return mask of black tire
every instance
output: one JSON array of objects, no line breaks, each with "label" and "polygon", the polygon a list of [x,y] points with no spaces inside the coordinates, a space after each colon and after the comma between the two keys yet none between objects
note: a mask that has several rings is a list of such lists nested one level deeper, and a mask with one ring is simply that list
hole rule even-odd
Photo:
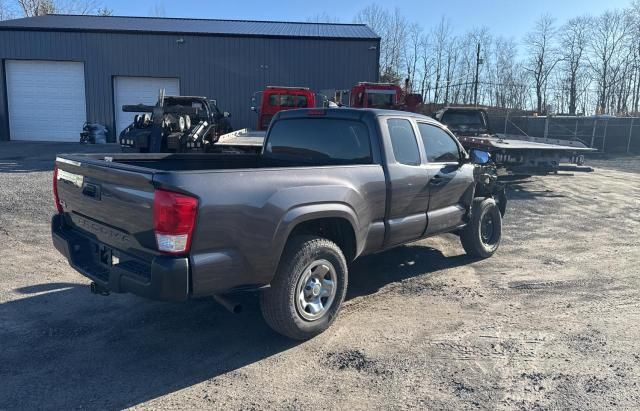
[{"label": "black tire", "polygon": [[[301,235],[290,239],[286,246],[277,271],[270,287],[261,292],[260,305],[265,320],[272,329],[285,336],[297,340],[307,340],[323,332],[330,326],[337,316],[345,296],[348,282],[348,270],[346,260],[340,248],[333,242],[324,238],[307,235]],[[328,262],[334,270],[331,275],[335,274],[336,281],[334,281],[335,293],[321,317],[313,320],[306,319],[303,315],[312,315],[308,313],[301,314],[298,302],[299,294],[299,283],[315,264],[327,265],[318,262]]]},{"label": "black tire", "polygon": [[[471,213],[471,220],[467,226],[461,231],[460,238],[462,245],[467,254],[473,257],[482,258],[487,258],[492,256],[499,247],[501,239],[502,223],[500,210],[494,200],[490,198],[476,198],[473,202]],[[483,224],[487,225],[483,233]],[[487,228],[490,224],[491,228]]]}]

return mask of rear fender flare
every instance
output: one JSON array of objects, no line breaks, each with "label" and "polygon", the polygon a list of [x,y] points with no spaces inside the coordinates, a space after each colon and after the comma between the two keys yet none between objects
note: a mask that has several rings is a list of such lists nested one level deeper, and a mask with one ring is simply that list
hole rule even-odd
[{"label": "rear fender flare", "polygon": [[278,264],[287,241],[292,231],[300,224],[309,221],[325,218],[341,218],[349,222],[355,234],[356,248],[356,256],[361,252],[364,242],[359,230],[359,224],[357,216],[354,210],[348,205],[341,203],[319,203],[299,206],[288,210],[278,224],[273,241],[274,246],[272,255],[276,257],[274,264]]}]

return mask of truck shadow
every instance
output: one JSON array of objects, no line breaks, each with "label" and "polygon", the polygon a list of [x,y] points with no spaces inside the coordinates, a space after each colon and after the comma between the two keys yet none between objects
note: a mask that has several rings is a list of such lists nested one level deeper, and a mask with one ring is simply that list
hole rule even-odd
[{"label": "truck shadow", "polygon": [[563,194],[556,193],[552,190],[548,189],[542,190],[533,190],[527,187],[527,182],[510,183],[506,184],[506,193],[508,200],[516,201],[521,200],[535,200],[539,198],[562,198],[567,197]]},{"label": "truck shadow", "polygon": [[[128,295],[113,295],[107,298],[91,295],[86,286],[67,283],[44,283],[15,290],[23,296],[0,305],[0,409],[79,408],[126,408],[207,381],[290,349],[300,344],[277,335],[267,327],[260,314],[256,294],[243,294],[239,298],[246,308],[240,315],[230,314],[211,300],[198,300],[180,304],[154,302]],[[384,285],[449,267],[454,267],[472,261],[465,256],[445,257],[435,249],[419,246],[407,246],[365,258],[353,266],[349,298],[374,293]]]},{"label": "truck shadow", "polygon": [[434,248],[416,244],[403,246],[381,253],[364,257],[354,262],[350,269],[349,286],[346,299],[350,299],[365,295],[373,294],[386,285],[419,276],[427,276],[436,271],[449,268],[453,268],[471,263],[475,260],[465,254],[449,257],[444,256],[442,252]]}]

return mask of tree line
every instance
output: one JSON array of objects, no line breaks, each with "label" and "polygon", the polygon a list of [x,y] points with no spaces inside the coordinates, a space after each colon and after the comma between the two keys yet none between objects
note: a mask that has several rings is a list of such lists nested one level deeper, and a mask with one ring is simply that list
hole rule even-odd
[{"label": "tree line", "polygon": [[102,2],[98,0],[0,0],[0,20],[5,20],[23,17],[31,17],[52,14],[98,15],[107,16],[112,14],[112,10],[104,6]]},{"label": "tree line", "polygon": [[422,94],[425,102],[440,104],[478,104],[517,110],[533,110],[539,113],[638,115],[640,99],[640,0],[633,0],[627,8],[611,10],[596,16],[585,15],[573,17],[561,25],[549,14],[540,16],[521,40],[493,35],[488,27],[473,28],[461,33],[455,31],[447,18],[443,16],[435,27],[425,28],[408,20],[398,8],[390,10],[373,3],[355,15],[354,21],[367,24],[381,37],[380,54],[380,81],[408,84],[409,92]]}]

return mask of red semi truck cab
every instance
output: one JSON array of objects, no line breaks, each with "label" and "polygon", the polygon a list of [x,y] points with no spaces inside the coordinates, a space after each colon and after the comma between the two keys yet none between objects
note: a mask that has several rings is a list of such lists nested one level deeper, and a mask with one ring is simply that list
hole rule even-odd
[{"label": "red semi truck cab", "polygon": [[[294,87],[268,86],[265,90],[261,92],[260,104],[258,114],[258,119],[257,130],[267,130],[274,115],[280,111],[303,108],[311,108],[315,107],[316,101],[314,92],[308,88],[302,87]],[[253,110],[257,111],[254,104]]]}]

